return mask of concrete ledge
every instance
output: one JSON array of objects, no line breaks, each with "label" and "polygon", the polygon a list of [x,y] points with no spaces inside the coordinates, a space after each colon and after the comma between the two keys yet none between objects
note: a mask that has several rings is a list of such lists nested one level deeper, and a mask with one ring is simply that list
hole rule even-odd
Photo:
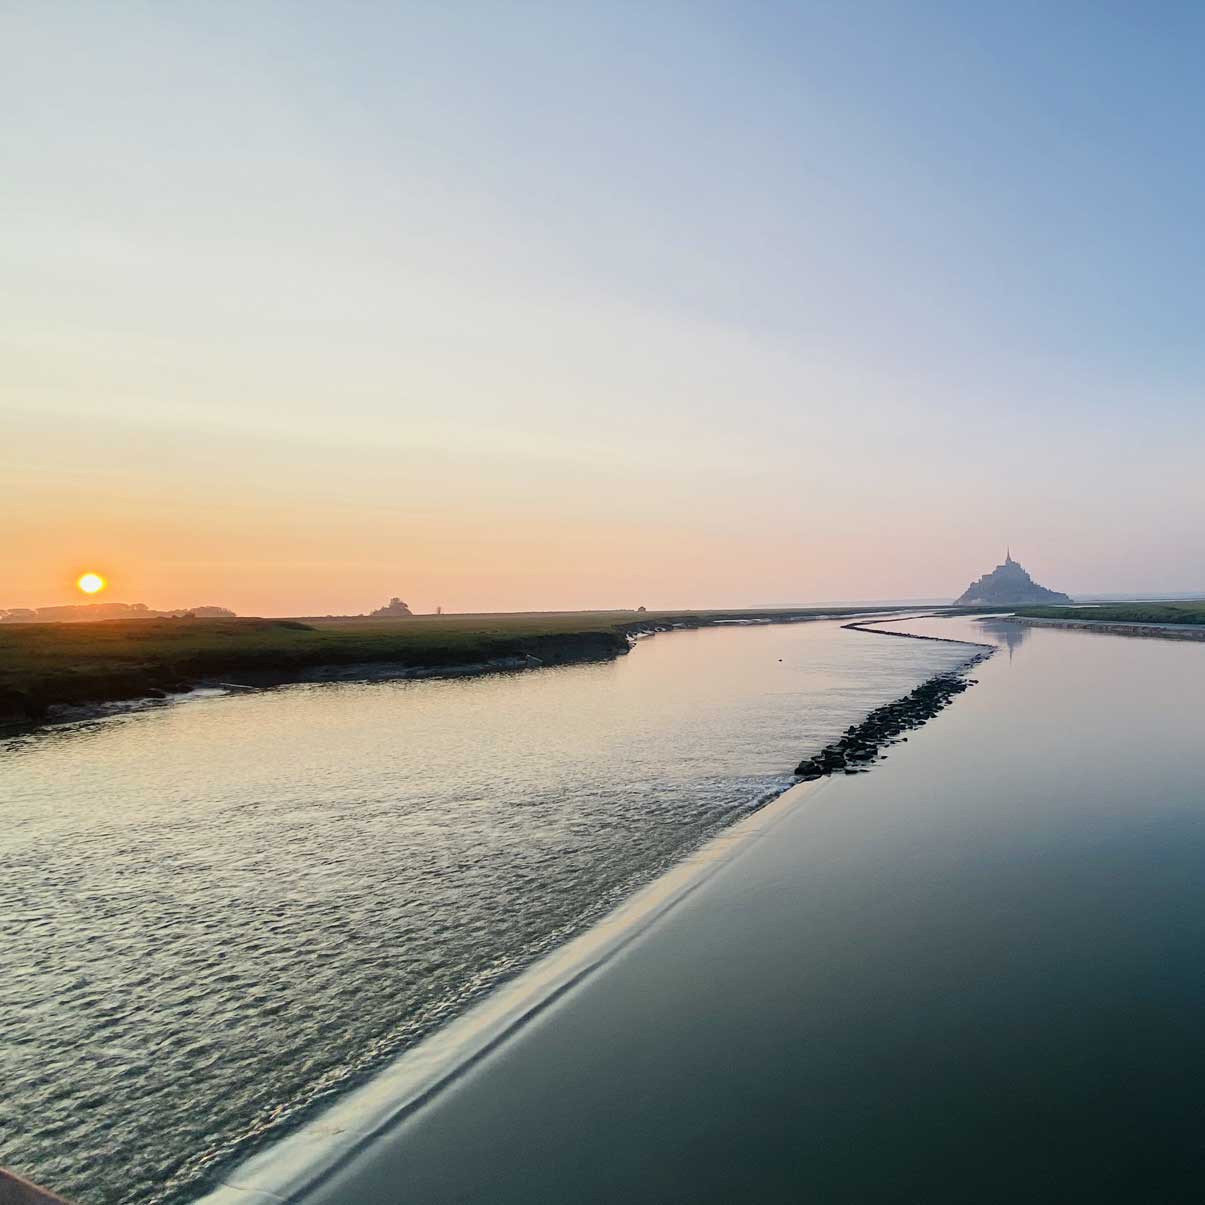
[{"label": "concrete ledge", "polygon": [[0,1168],[0,1205],[69,1205],[64,1198],[42,1189],[7,1170]]}]

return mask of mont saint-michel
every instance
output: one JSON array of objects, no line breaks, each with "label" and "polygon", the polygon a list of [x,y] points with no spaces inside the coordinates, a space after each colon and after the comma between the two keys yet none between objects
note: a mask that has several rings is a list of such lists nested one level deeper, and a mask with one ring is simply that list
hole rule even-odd
[{"label": "mont saint-michel", "polygon": [[1005,561],[992,571],[973,582],[956,601],[956,605],[979,604],[1009,606],[1040,603],[1068,603],[1072,600],[1067,594],[1052,590],[1035,583],[1027,571],[1011,557],[1011,551],[1007,550]]}]

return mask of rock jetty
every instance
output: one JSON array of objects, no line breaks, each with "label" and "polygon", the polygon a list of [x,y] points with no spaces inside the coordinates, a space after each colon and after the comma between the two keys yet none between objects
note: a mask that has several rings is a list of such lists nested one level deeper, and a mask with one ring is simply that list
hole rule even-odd
[{"label": "rock jetty", "polygon": [[900,699],[871,711],[859,724],[850,726],[840,739],[828,745],[817,754],[800,762],[794,773],[803,781],[810,781],[836,773],[852,774],[865,771],[879,757],[881,748],[908,739],[903,733],[919,727],[946,707],[957,696],[977,682],[966,676],[966,671],[990,655],[988,650],[972,657],[960,670],[941,673],[928,680]]}]

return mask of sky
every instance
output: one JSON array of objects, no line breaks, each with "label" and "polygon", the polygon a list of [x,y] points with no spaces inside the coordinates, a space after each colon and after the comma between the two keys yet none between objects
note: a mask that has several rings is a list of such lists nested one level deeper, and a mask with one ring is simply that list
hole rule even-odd
[{"label": "sky", "polygon": [[1043,584],[1072,592],[1205,591],[1205,271],[1204,8],[1172,3],[595,3],[38,3],[0,5],[0,574],[0,608],[73,602],[84,569],[109,578],[107,598],[162,607],[221,604],[245,614],[361,613],[398,594],[419,611],[711,606],[953,596],[1011,551]]}]

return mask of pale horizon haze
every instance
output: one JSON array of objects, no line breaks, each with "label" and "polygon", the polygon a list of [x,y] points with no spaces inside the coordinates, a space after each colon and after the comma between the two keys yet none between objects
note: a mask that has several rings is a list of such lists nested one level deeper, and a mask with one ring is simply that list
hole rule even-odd
[{"label": "pale horizon haze", "polygon": [[0,608],[84,601],[73,581],[87,569],[110,579],[105,599],[171,607],[217,603],[245,614],[361,613],[399,594],[417,610],[463,611],[743,605],[954,596],[1011,550],[1040,583],[1072,593],[1205,591],[1203,130],[1205,9],[1187,4],[456,3],[443,5],[17,3],[0,9],[0,421]]}]

